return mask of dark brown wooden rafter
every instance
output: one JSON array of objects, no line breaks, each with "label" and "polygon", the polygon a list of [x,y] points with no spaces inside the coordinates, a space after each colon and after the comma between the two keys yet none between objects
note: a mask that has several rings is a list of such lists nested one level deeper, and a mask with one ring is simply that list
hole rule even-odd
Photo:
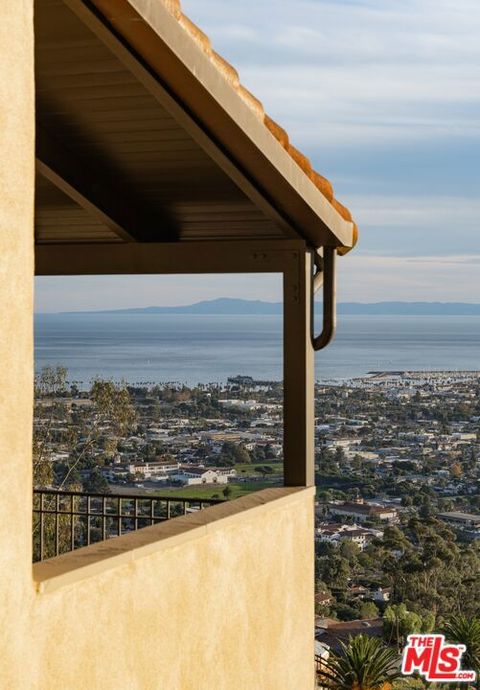
[{"label": "dark brown wooden rafter", "polygon": [[36,154],[36,171],[91,215],[124,240],[143,242],[174,241],[179,239],[179,232],[173,219],[166,211],[148,208],[144,201],[119,181],[118,176],[98,160],[85,160],[80,158],[41,126],[37,124]]}]

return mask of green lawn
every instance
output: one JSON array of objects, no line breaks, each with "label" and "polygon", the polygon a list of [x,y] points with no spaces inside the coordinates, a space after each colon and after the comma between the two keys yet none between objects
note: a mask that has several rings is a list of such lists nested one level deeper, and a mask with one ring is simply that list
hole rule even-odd
[{"label": "green lawn", "polygon": [[258,466],[263,466],[271,468],[274,474],[281,474],[283,471],[283,462],[274,462],[264,461],[266,462],[236,464],[234,468],[239,476],[245,475],[253,475],[258,476],[261,474],[257,472],[256,473],[254,468]]},{"label": "green lawn", "polygon": [[[211,498],[217,496],[223,499],[223,489],[228,485],[209,485],[207,486],[197,486],[181,487],[177,489],[165,490],[161,492],[161,495],[176,496],[184,498]],[[228,484],[232,491],[230,496],[230,500],[247,494],[259,490],[272,487],[272,483],[258,481],[260,482],[230,483]]]}]

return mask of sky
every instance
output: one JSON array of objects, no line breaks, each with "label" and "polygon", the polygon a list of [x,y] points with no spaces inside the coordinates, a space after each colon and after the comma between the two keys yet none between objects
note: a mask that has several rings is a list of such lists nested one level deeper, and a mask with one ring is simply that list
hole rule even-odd
[{"label": "sky", "polygon": [[[214,48],[238,69],[242,83],[263,101],[266,111],[288,131],[292,143],[309,156],[315,168],[333,182],[337,198],[351,209],[360,229],[360,245],[339,262],[338,298],[342,301],[420,300],[480,302],[480,40],[480,3],[476,0],[247,0],[235,3],[223,0],[182,0],[183,11],[210,36]],[[282,297],[277,277],[260,275],[253,281],[238,276],[170,277],[135,276],[108,278],[37,278],[37,311],[51,311],[161,304],[181,304],[223,296],[278,300]]]}]

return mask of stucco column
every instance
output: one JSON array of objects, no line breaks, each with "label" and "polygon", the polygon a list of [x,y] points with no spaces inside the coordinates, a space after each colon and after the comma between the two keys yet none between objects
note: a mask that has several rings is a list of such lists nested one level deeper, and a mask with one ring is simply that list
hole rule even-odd
[{"label": "stucco column", "polygon": [[31,558],[31,464],[33,344],[32,330],[33,298],[33,272],[34,134],[33,0],[1,0],[0,6],[0,395],[0,607],[2,618],[0,629],[0,647],[2,651],[0,687],[21,688],[19,669],[29,663],[23,652],[27,603],[32,591]]}]

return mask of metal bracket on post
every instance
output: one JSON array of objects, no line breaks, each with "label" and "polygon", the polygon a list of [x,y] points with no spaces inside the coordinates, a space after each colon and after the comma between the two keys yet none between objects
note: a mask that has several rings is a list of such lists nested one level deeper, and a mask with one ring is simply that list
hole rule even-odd
[{"label": "metal bracket on post", "polygon": [[323,349],[330,343],[334,336],[336,328],[336,247],[323,247],[323,257],[316,250],[315,255],[315,265],[317,269],[313,279],[313,293],[317,292],[319,288],[323,286],[323,325],[321,333],[317,336],[312,336],[312,343],[315,351]]}]

